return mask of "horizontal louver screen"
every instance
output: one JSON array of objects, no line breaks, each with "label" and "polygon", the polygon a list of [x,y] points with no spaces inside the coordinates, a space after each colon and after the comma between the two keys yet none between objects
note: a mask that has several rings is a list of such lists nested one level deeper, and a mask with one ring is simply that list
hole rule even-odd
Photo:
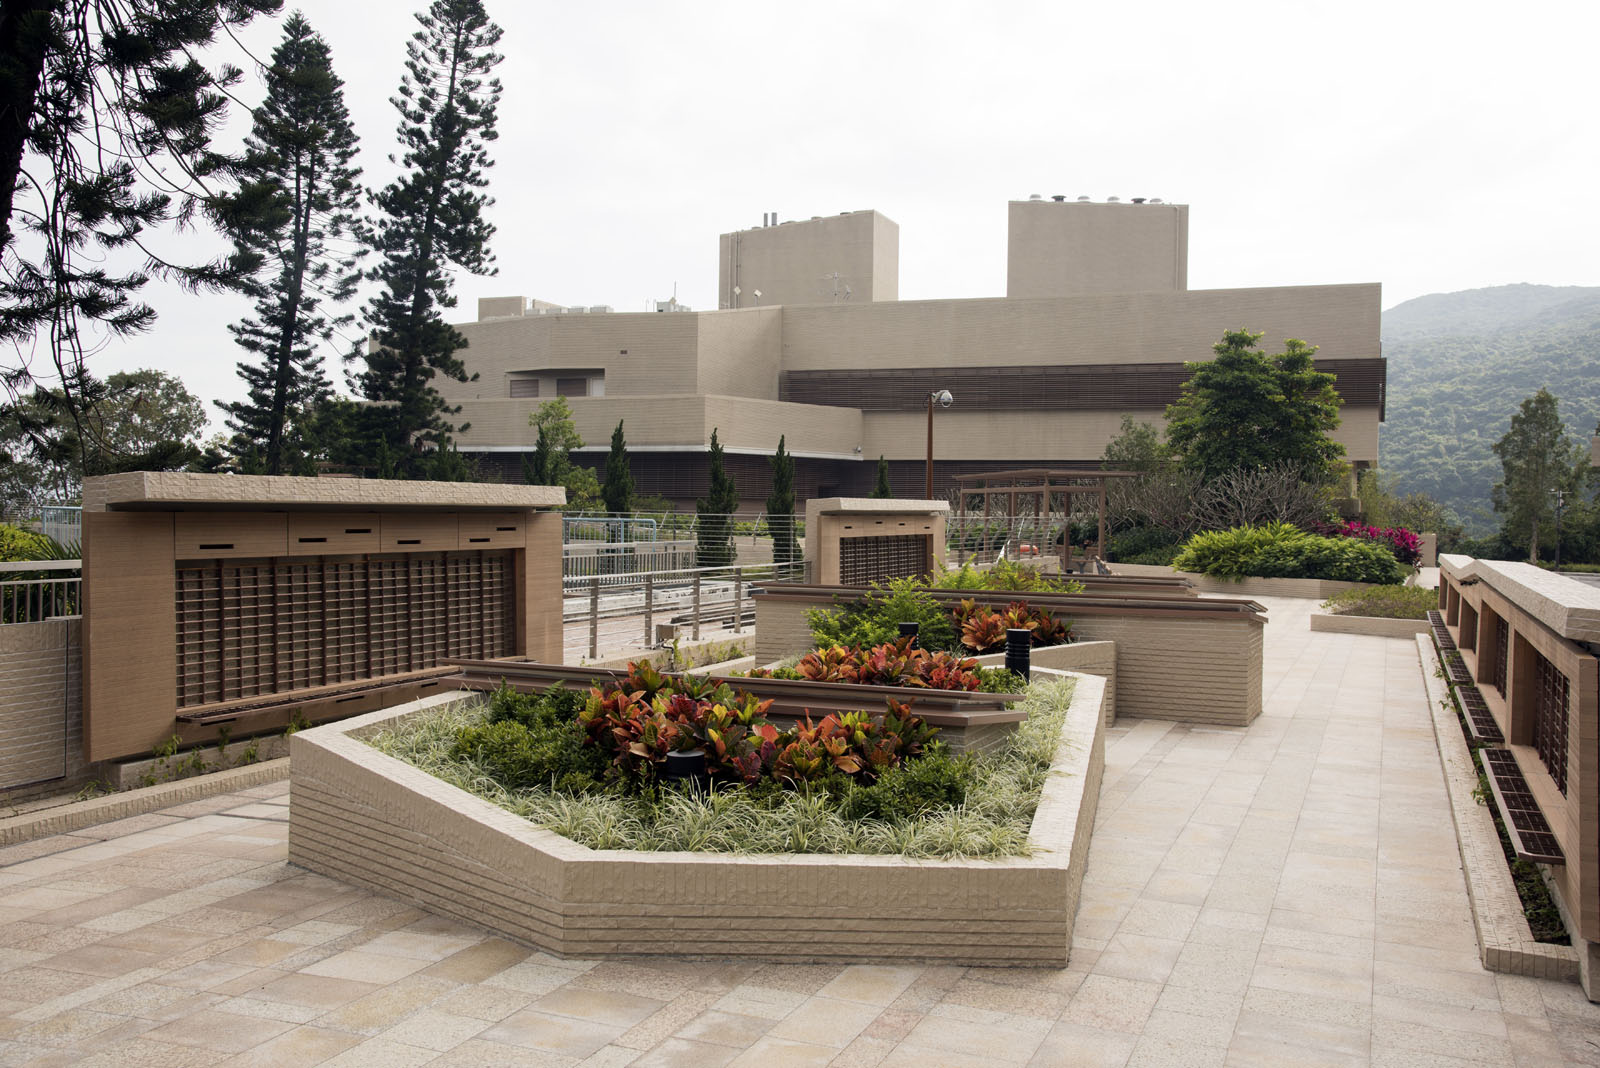
[{"label": "horizontal louver screen", "polygon": [[[1192,373],[1184,363],[1152,363],[1144,364],[1025,365],[966,368],[837,369],[783,372],[780,377],[780,401],[844,406],[866,410],[921,410],[926,404],[930,379],[954,393],[962,410],[1064,409],[1074,410],[1162,408],[1178,399],[1180,388]],[[1346,404],[1365,406],[1382,404],[1387,362],[1382,359],[1316,360],[1316,370],[1336,375],[1335,386]]]},{"label": "horizontal louver screen", "polygon": [[186,708],[428,669],[451,657],[486,659],[512,655],[514,644],[514,570],[511,550],[381,555],[337,559],[304,558],[251,561],[219,560],[178,564],[175,577],[178,708]]}]

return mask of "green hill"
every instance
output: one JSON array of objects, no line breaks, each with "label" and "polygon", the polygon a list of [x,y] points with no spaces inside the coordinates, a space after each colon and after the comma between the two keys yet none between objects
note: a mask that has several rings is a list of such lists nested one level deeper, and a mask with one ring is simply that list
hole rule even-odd
[{"label": "green hill", "polygon": [[1384,312],[1381,331],[1388,364],[1386,419],[1380,433],[1380,466],[1401,492],[1420,490],[1453,508],[1470,532],[1487,533],[1499,524],[1490,507],[1490,489],[1501,473],[1491,447],[1505,432],[1520,402],[1544,386],[1559,398],[1561,415],[1575,438],[1586,443],[1600,419],[1600,288],[1538,286],[1522,284],[1419,297]]}]

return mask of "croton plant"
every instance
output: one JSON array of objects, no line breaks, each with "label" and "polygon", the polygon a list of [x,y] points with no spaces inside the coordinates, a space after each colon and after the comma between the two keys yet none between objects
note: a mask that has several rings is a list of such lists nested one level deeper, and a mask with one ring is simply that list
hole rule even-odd
[{"label": "croton plant", "polygon": [[970,599],[963,599],[952,614],[961,632],[963,645],[982,653],[1005,647],[1007,629],[1026,628],[1032,632],[1032,644],[1036,646],[1061,644],[1070,640],[1071,624],[1055,618],[1047,609],[1030,607],[1026,601],[1011,602],[1004,610],[997,610]]},{"label": "croton plant", "polygon": [[755,783],[768,776],[792,787],[819,779],[832,769],[870,785],[883,770],[921,752],[937,731],[911,712],[909,705],[891,699],[885,712],[856,711],[831,714],[814,724],[809,716],[788,730],[779,730],[765,715],[772,702],[732,689],[727,683],[689,677],[668,679],[647,663],[629,665],[628,674],[617,682],[591,690],[586,708],[578,715],[590,742],[608,753],[624,778],[638,786],[653,781],[670,751],[704,750],[707,770],[713,780]]}]

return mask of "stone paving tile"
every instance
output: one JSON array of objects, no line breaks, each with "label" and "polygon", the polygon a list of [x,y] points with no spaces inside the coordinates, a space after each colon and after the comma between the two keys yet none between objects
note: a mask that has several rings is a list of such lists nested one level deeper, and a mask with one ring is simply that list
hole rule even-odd
[{"label": "stone paving tile", "polygon": [[1400,642],[1308,633],[1310,603],[1269,599],[1264,714],[1247,730],[1127,721],[1109,730],[1104,785],[1069,967],[1054,969],[558,959],[285,863],[286,783],[278,783],[0,852],[0,1064],[185,1065],[664,1065],[1193,1065],[1550,1065],[1600,1063],[1600,1011],[1572,985],[1487,973],[1480,966],[1415,659]]}]

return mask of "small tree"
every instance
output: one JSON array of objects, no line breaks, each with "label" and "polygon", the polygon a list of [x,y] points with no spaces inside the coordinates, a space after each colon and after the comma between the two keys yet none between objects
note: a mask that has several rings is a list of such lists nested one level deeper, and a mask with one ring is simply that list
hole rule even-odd
[{"label": "small tree", "polygon": [[540,405],[539,409],[529,415],[529,425],[537,428],[538,433],[532,462],[525,466],[525,475],[533,484],[565,486],[567,493],[567,508],[589,510],[599,507],[601,494],[599,482],[591,468],[574,463],[570,457],[570,452],[585,445],[577,429],[570,406],[565,398],[558,397]]},{"label": "small tree", "polygon": [[881,453],[877,464],[875,488],[869,496],[874,499],[889,499],[893,496],[889,480],[889,468],[885,457]]},{"label": "small tree", "polygon": [[1542,527],[1553,525],[1556,490],[1576,496],[1589,471],[1584,450],[1571,439],[1559,417],[1557,398],[1543,388],[1523,401],[1518,412],[1511,417],[1509,431],[1491,448],[1502,461],[1503,480],[1493,486],[1492,499],[1494,510],[1505,515],[1504,536],[1510,544],[1520,544],[1526,538],[1530,563],[1538,560]]},{"label": "small tree", "polygon": [[787,453],[785,437],[781,435],[778,450],[769,460],[772,470],[772,490],[766,502],[768,525],[773,541],[773,559],[775,564],[788,564],[799,558],[795,528],[795,495],[794,484],[795,468],[793,457]]},{"label": "small tree", "polygon": [[604,481],[601,492],[607,513],[628,513],[632,511],[634,488],[624,434],[623,420],[619,420],[612,436],[610,451],[606,460]]},{"label": "small tree", "polygon": [[1179,400],[1166,409],[1168,442],[1186,467],[1208,480],[1237,468],[1261,468],[1277,463],[1291,463],[1305,481],[1324,484],[1334,476],[1344,447],[1326,436],[1339,425],[1338,409],[1342,401],[1334,387],[1335,376],[1315,371],[1313,358],[1316,348],[1296,339],[1286,340],[1284,353],[1269,356],[1253,347],[1263,334],[1229,330],[1214,347],[1215,359],[1185,364],[1191,376],[1183,385]]},{"label": "small tree", "polygon": [[706,567],[728,566],[736,558],[732,539],[732,515],[737,510],[740,500],[734,481],[726,472],[724,466],[724,453],[715,427],[709,445],[709,491],[707,497],[697,500],[697,541],[696,558],[697,566]]}]

